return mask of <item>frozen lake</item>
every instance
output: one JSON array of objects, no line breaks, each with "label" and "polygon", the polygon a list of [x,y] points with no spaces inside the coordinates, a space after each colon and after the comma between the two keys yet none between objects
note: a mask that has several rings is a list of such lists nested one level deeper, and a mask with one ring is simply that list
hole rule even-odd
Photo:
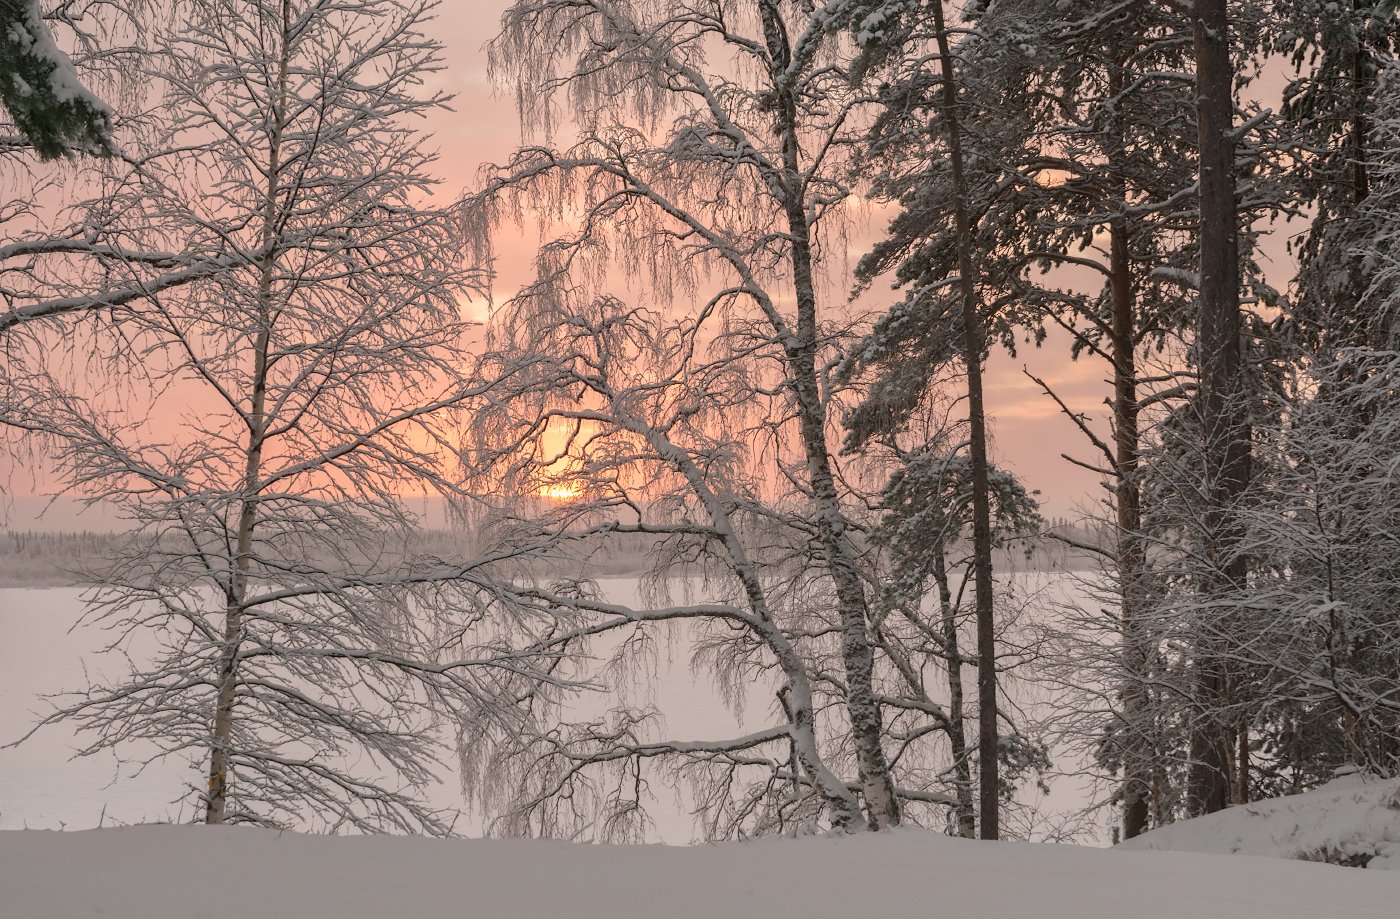
[{"label": "frozen lake", "polygon": [[[0,749],[0,829],[33,828],[88,828],[105,823],[129,823],[186,819],[177,802],[192,775],[173,765],[157,765],[138,774],[118,763],[111,753],[72,760],[76,740],[71,732],[59,727],[43,730],[17,748]],[[75,626],[83,611],[79,588],[24,589],[0,588],[0,745],[20,737],[46,708],[42,695],[83,687],[86,681],[85,668],[98,668],[102,656],[92,652],[104,640],[100,631]]]},{"label": "frozen lake", "polygon": [[[46,727],[17,748],[0,749],[0,830],[25,828],[84,829],[102,825],[190,821],[193,816],[189,787],[201,783],[203,766],[161,761],[143,769],[119,762],[111,752],[74,759],[79,740],[64,725]],[[80,588],[64,587],[42,589],[0,588],[0,746],[23,735],[47,707],[42,696],[86,686],[87,675],[122,663],[96,652],[105,639],[101,631],[77,624],[83,610]],[[701,740],[735,735],[768,724],[772,687],[752,686],[744,720],[735,717],[703,675],[691,674],[687,648],[678,645],[672,658],[658,661],[653,701],[665,715],[669,737]],[[678,844],[691,842],[694,828],[684,798],[658,782],[654,782],[656,841]],[[1086,788],[1073,779],[1058,779],[1046,799],[1033,790],[1021,796],[1056,814],[1079,808],[1086,799]],[[434,805],[455,810],[463,805],[458,779],[450,764],[441,771],[439,785],[422,791]],[[599,582],[611,602],[636,602],[637,580],[617,577]],[[479,827],[465,816],[455,828],[474,836]]]},{"label": "frozen lake", "polygon": [[[157,762],[142,770],[120,762],[112,752],[74,759],[80,740],[64,725],[46,727],[16,748],[0,749],[0,829],[47,828],[83,829],[97,826],[161,821],[184,822],[192,818],[190,786],[201,783],[204,764],[186,766],[176,762]],[[101,630],[78,624],[84,610],[79,587],[37,589],[0,588],[0,746],[21,737],[47,708],[44,695],[82,688],[91,674],[122,665],[120,660],[95,652],[107,638]],[[676,659],[658,661],[654,701],[665,713],[672,736],[691,738],[718,737],[743,734],[745,721],[734,717],[706,681],[693,679],[685,656],[677,649]],[[691,841],[692,820],[668,789],[658,787],[657,840],[678,844]],[[440,784],[423,792],[439,808],[461,809],[463,799],[449,749]],[[637,602],[635,579],[608,579],[601,582],[610,601]],[[768,689],[758,686],[747,720],[755,724],[764,718]],[[471,834],[475,828],[465,816],[456,827]]]}]

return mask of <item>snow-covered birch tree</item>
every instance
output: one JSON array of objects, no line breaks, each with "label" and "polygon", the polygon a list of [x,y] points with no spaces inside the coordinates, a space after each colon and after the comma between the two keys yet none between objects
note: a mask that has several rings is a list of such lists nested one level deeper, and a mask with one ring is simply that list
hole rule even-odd
[{"label": "snow-covered birch tree", "polygon": [[471,394],[461,384],[462,297],[477,280],[452,212],[430,205],[432,157],[409,120],[446,101],[424,84],[440,66],[439,45],[425,35],[434,5],[426,0],[326,3],[319,0],[209,0],[155,31],[167,122],[136,180],[107,198],[122,237],[144,251],[192,251],[228,270],[132,300],[112,340],[140,357],[149,390],[116,393],[65,388],[56,372],[6,408],[7,420],[46,434],[71,492],[115,506],[133,525],[129,546],[99,573],[89,599],[94,620],[114,630],[113,649],[156,643],[150,659],[133,651],[130,674],[61,700],[51,719],[74,720],[91,738],[83,753],[137,742],[135,756],[185,758],[204,771],[198,798],[204,821],[445,833],[450,827],[421,799],[436,757],[435,719],[446,709],[490,714],[499,686],[549,675],[518,653],[502,664],[482,649],[512,628],[508,604],[467,564],[418,563],[402,546],[413,521],[406,499],[450,486],[440,473],[452,411]]},{"label": "snow-covered birch tree", "polygon": [[[466,744],[469,789],[502,815],[495,828],[502,833],[636,838],[644,828],[658,780],[678,781],[694,805],[700,835],[712,839],[833,826],[849,830],[861,825],[859,783],[843,779],[857,769],[844,707],[839,607],[824,567],[810,549],[820,539],[803,493],[765,473],[773,459],[793,463],[782,389],[772,386],[772,347],[732,303],[672,315],[589,293],[561,274],[548,272],[501,307],[491,324],[490,348],[479,371],[491,405],[478,414],[465,459],[479,494],[536,496],[532,501],[487,499],[497,505],[486,556],[511,560],[519,601],[561,621],[529,650],[559,653],[562,676],[579,689],[528,700],[533,727]],[[888,498],[863,492],[865,503],[886,507],[897,534],[863,533],[859,566],[872,586],[871,636],[876,654],[875,690],[885,711],[883,743],[893,750],[892,775],[905,819],[928,826],[964,828],[972,807],[961,700],[963,666],[957,649],[967,568],[956,546],[967,524],[966,465],[953,453],[944,467],[932,456],[923,475],[904,477]],[[668,647],[690,655],[693,673],[708,674],[738,716],[769,702],[766,726],[727,737],[676,737],[665,730],[664,711],[634,701]],[[618,540],[640,540],[648,549],[639,596],[591,576]],[[1034,526],[1033,502],[1001,474],[1000,536],[1023,535]],[[927,613],[922,585],[941,576],[949,593]],[[1007,743],[1006,759],[1037,762],[1033,744]],[[872,477],[856,464],[843,464],[846,481]],[[546,256],[550,262],[578,251],[566,243]],[[946,666],[947,689],[925,674]]]},{"label": "snow-covered birch tree", "polygon": [[[529,649],[558,655],[569,682],[607,692],[605,713],[581,719],[566,717],[562,698],[530,700],[532,727],[464,744],[469,790],[502,812],[500,832],[633,839],[646,827],[650,783],[659,774],[684,781],[695,803],[698,829],[704,838],[725,838],[829,825],[849,831],[864,826],[858,787],[837,777],[850,760],[846,734],[830,715],[840,709],[838,623],[823,572],[801,551],[818,537],[808,517],[767,500],[757,455],[775,445],[767,410],[781,405],[781,397],[760,395],[753,383],[764,353],[743,326],[724,333],[723,309],[677,320],[612,299],[581,297],[559,276],[545,276],[506,304],[495,320],[480,376],[491,383],[490,405],[476,415],[470,447],[462,452],[475,492],[539,496],[497,509],[486,556],[512,560],[518,600],[561,623]],[[628,701],[669,643],[690,650],[694,672],[709,672],[737,715],[755,687],[773,687],[772,724],[731,738],[667,738],[660,712]],[[622,537],[648,541],[648,567],[637,602],[604,598],[590,574],[593,560]]]},{"label": "snow-covered birch tree", "polygon": [[[845,65],[854,52],[845,34],[847,2],[810,4],[764,0],[754,3],[522,0],[506,12],[501,36],[492,45],[497,76],[515,91],[527,129],[540,129],[541,145],[523,148],[510,163],[494,171],[480,200],[488,217],[524,206],[552,206],[577,218],[577,235],[541,271],[583,283],[613,271],[649,280],[655,296],[704,312],[723,306],[740,315],[755,349],[763,349],[797,455],[780,466],[783,479],[806,501],[815,536],[813,544],[839,610],[844,695],[863,809],[871,827],[898,825],[901,813],[881,740],[881,708],[874,685],[875,660],[868,629],[869,597],[862,580],[832,448],[827,341],[839,313],[823,304],[824,245],[837,238],[854,123],[860,120],[861,97],[846,77]],[[568,147],[553,147],[552,120],[562,100],[578,136]]]}]

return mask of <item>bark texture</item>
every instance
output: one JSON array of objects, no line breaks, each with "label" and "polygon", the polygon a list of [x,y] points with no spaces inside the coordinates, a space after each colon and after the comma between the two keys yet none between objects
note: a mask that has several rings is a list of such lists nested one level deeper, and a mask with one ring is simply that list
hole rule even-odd
[{"label": "bark texture", "polygon": [[[1114,390],[1113,402],[1115,469],[1116,553],[1121,595],[1120,613],[1123,645],[1123,672],[1122,705],[1126,727],[1122,769],[1123,838],[1131,839],[1148,829],[1152,762],[1149,738],[1143,736],[1143,722],[1146,716],[1148,655],[1141,602],[1144,557],[1141,529],[1141,497],[1138,477],[1140,444],[1139,405],[1137,391],[1136,347],[1138,338],[1136,300],[1131,263],[1131,226],[1126,216],[1128,191],[1123,164],[1126,157],[1122,127],[1115,122],[1111,139],[1110,172],[1119,213],[1110,220],[1109,284],[1113,304],[1110,343]],[[1117,98],[1124,90],[1125,77],[1122,65],[1116,62],[1109,74],[1110,95]]]},{"label": "bark texture", "polygon": [[270,114],[266,196],[262,204],[261,257],[258,279],[258,303],[262,324],[253,345],[242,496],[237,531],[235,570],[226,599],[224,645],[219,664],[219,680],[213,725],[205,820],[206,824],[215,825],[226,822],[230,780],[228,754],[231,742],[238,683],[238,659],[244,631],[243,614],[257,518],[257,493],[267,432],[266,405],[277,261],[277,239],[282,170],[282,136],[285,128],[292,21],[290,2],[283,0],[280,11],[276,96]]},{"label": "bark texture", "polygon": [[942,2],[932,4],[937,47],[942,71],[941,106],[954,188],[954,211],[963,333],[962,351],[967,376],[970,455],[972,474],[973,542],[978,675],[980,826],[982,839],[999,839],[999,737],[990,506],[990,493],[983,383],[983,356],[986,345],[976,290],[967,185],[964,168],[955,70]]},{"label": "bark texture", "polygon": [[966,736],[965,697],[962,682],[962,669],[964,662],[959,646],[959,638],[951,589],[944,554],[940,551],[935,560],[934,576],[939,596],[941,623],[946,655],[949,696],[947,736],[949,740],[956,785],[955,793],[957,798],[956,817],[959,835],[965,838],[976,838],[976,810],[973,802],[971,764]]},{"label": "bark texture", "polygon": [[1237,198],[1235,164],[1233,68],[1228,44],[1228,12],[1226,0],[1195,0],[1192,18],[1196,64],[1199,143],[1200,299],[1197,341],[1200,382],[1199,404],[1204,444],[1205,507],[1204,521],[1213,583],[1206,584],[1197,667],[1198,714],[1192,733],[1188,807],[1193,815],[1218,811],[1230,804],[1234,722],[1223,711],[1230,701],[1229,674],[1219,644],[1229,624],[1211,598],[1243,586],[1246,570],[1238,512],[1250,479],[1250,426],[1243,379]]},{"label": "bark texture", "polygon": [[874,691],[874,655],[868,627],[867,601],[835,484],[826,427],[826,412],[816,367],[818,329],[811,235],[805,187],[802,177],[798,111],[791,65],[791,44],[776,4],[766,0],[760,4],[766,45],[774,65],[772,75],[779,132],[782,140],[783,202],[790,238],[790,253],[797,308],[796,341],[786,345],[819,536],[840,607],[843,664],[846,678],[846,700],[860,782],[870,828],[877,830],[898,826],[901,818],[899,802],[882,745],[881,711]]}]

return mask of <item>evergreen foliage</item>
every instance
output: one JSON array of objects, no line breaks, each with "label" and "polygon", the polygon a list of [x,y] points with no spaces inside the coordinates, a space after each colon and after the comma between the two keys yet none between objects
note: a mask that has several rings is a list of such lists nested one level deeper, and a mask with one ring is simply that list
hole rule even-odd
[{"label": "evergreen foliage", "polygon": [[14,124],[42,159],[51,160],[78,153],[108,157],[116,153],[110,108],[84,87],[68,57],[57,46],[40,8],[40,0],[3,0],[0,4],[0,97]]}]

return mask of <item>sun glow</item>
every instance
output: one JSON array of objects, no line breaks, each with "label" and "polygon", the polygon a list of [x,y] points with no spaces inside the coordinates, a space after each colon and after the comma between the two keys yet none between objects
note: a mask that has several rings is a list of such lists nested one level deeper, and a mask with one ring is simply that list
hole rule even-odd
[{"label": "sun glow", "polygon": [[551,500],[561,502],[568,502],[576,500],[582,496],[583,490],[581,484],[575,481],[564,481],[544,486],[539,489],[537,495]]}]

